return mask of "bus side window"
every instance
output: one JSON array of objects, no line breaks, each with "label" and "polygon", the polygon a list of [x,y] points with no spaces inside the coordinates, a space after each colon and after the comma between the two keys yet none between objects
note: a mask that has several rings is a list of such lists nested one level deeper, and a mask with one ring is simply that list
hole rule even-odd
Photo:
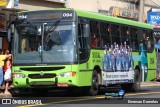
[{"label": "bus side window", "polygon": [[139,44],[138,33],[137,28],[132,28],[131,26],[130,30],[130,34],[131,42],[131,47],[133,50],[134,51],[138,51],[139,49]]},{"label": "bus side window", "polygon": [[88,58],[89,56],[89,52],[90,46],[89,42],[90,44],[89,39],[89,31],[90,33],[89,21],[88,20],[79,18],[78,29],[78,35],[79,43],[79,47],[80,61],[82,61]]},{"label": "bus side window", "polygon": [[82,36],[81,31],[81,27],[79,23],[78,26],[78,36],[79,42],[78,46],[79,44],[79,49],[82,48],[82,41],[81,34]]},{"label": "bus side window", "polygon": [[142,33],[143,37],[141,40],[142,44],[143,43],[145,51],[146,49],[147,51],[147,37],[146,30],[143,30],[143,35]]},{"label": "bus side window", "polygon": [[101,47],[104,47],[106,44],[106,46],[110,46],[111,44],[110,31],[110,25],[107,23],[100,23],[100,29],[101,39],[101,43],[100,41],[101,45],[100,43]]},{"label": "bus side window", "polygon": [[95,33],[93,34],[98,34],[99,28],[98,29],[99,26],[97,21],[91,21],[90,24],[90,30],[92,34]]},{"label": "bus side window", "polygon": [[91,21],[90,24],[91,28],[90,26],[91,36],[91,46],[95,48],[100,47],[100,42],[99,29],[99,23],[95,21]]},{"label": "bus side window", "polygon": [[125,41],[127,43],[125,44],[129,46],[130,44],[129,29],[127,26],[121,26],[121,33],[122,39],[122,43],[123,45]]},{"label": "bus side window", "polygon": [[96,34],[91,34],[91,43],[92,47],[98,47],[98,45],[100,41],[98,37],[99,36],[94,35]]},{"label": "bus side window", "polygon": [[89,33],[88,28],[89,30],[89,25],[87,24],[78,24],[78,34],[79,44],[79,48],[82,49],[89,49],[90,48],[89,41]]},{"label": "bus side window", "polygon": [[120,33],[120,27],[118,25],[112,24],[111,27],[111,32],[112,40],[112,44],[116,42],[116,44],[120,44],[119,45],[122,43]]}]

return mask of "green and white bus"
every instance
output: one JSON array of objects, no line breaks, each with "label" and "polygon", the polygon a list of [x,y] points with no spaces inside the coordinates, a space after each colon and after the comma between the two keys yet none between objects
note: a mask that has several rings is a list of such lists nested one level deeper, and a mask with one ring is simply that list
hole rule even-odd
[{"label": "green and white bus", "polygon": [[[11,22],[8,27],[8,39],[10,40],[11,35],[13,35],[12,45],[13,59],[12,73],[13,77],[13,83],[15,88],[29,88],[40,89],[44,88],[46,89],[51,88],[64,87],[68,88],[71,87],[80,88],[85,87],[84,90],[93,95],[97,94],[100,86],[112,86],[121,85],[124,89],[136,91],[140,88],[140,82],[143,75],[143,81],[148,81],[152,80],[156,78],[156,54],[154,49],[154,45],[152,33],[152,26],[147,24],[129,20],[113,17],[96,13],[78,10],[63,8],[51,10],[43,10],[27,11],[19,12],[16,20]],[[124,52],[126,56],[127,55],[133,55],[132,60],[128,66],[124,69],[127,63],[123,63],[130,60],[125,59],[121,65],[123,65],[123,70],[117,68],[117,65],[110,66],[110,70],[105,68],[104,63],[104,57],[108,52],[113,53],[115,46],[119,54]],[[141,59],[143,59],[141,56],[141,52],[139,51],[140,43],[144,45],[143,53],[145,57],[144,69],[142,68]],[[132,66],[130,65],[133,60]],[[144,71],[142,75],[143,69]]]}]

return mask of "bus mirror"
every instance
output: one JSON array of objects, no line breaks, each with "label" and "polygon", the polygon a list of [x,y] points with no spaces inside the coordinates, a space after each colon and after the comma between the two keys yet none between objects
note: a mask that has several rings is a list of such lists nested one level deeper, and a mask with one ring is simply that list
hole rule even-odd
[{"label": "bus mirror", "polygon": [[37,26],[37,35],[40,35],[38,36],[42,35],[42,30],[41,26]]},{"label": "bus mirror", "polygon": [[90,27],[89,29],[89,24],[85,24],[83,27],[84,35],[84,37],[89,37]]},{"label": "bus mirror", "polygon": [[9,23],[7,27],[7,41],[10,42],[11,41],[11,37],[14,32],[14,21],[13,21],[9,22]]},{"label": "bus mirror", "polygon": [[84,24],[89,24],[89,21],[86,19],[81,19],[81,23]]},{"label": "bus mirror", "polygon": [[7,41],[10,42],[11,40],[11,29],[7,29]]},{"label": "bus mirror", "polygon": [[14,33],[14,24],[11,24],[11,33]]}]

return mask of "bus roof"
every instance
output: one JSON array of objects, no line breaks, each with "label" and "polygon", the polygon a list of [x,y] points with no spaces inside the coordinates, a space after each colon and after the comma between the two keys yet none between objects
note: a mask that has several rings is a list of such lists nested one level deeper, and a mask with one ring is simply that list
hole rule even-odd
[{"label": "bus roof", "polygon": [[97,13],[85,11],[79,10],[74,10],[77,12],[78,16],[89,18],[95,19],[102,20],[110,22],[112,22],[116,23],[129,25],[139,27],[150,29],[153,29],[153,26],[145,23],[135,21],[121,18],[115,17],[110,16]]},{"label": "bus roof", "polygon": [[[116,17],[113,17],[111,16],[98,13],[92,12],[81,10],[70,8],[55,8],[51,9],[44,9],[47,10],[71,10],[76,11],[77,15],[82,17],[95,19],[100,20],[106,21],[109,22],[117,23],[121,24],[130,25],[132,26],[145,28],[149,29],[153,29],[153,26],[149,24],[135,21],[127,19],[120,18]],[[40,10],[32,10],[28,11],[22,11],[18,13],[26,12],[37,11],[42,11]]]}]

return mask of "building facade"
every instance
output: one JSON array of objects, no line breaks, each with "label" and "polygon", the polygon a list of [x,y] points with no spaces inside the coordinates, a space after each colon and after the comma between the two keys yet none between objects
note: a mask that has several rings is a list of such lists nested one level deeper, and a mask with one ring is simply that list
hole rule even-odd
[{"label": "building facade", "polygon": [[11,50],[10,49],[10,46],[8,42],[7,41],[7,23],[12,20],[14,20],[16,16],[15,17],[17,10],[13,8],[7,8],[8,2],[7,0],[1,0],[0,3],[0,52],[2,52],[3,50],[3,52],[7,49]]},{"label": "building facade", "polygon": [[19,0],[18,7],[18,9],[27,10],[35,10],[44,9],[59,8],[64,8],[65,6],[65,2],[58,0],[37,0],[39,1],[35,0]]},{"label": "building facade", "polygon": [[[109,12],[110,8],[114,6],[115,7],[117,7],[125,9],[130,9],[135,11],[139,11],[140,4],[139,6],[140,0],[69,0],[68,6],[72,8],[84,10],[96,12],[107,12],[105,13]],[[144,5],[143,20],[145,21],[147,18],[147,11],[148,11],[152,8],[159,8],[160,6],[160,2],[158,0],[154,0],[148,1],[149,0],[144,0]]]},{"label": "building facade", "polygon": [[[38,0],[40,1],[34,0],[19,0],[18,5],[18,9],[27,10],[43,9],[60,8],[71,8],[83,10],[89,11],[102,13],[104,14],[108,14],[110,12],[110,8],[112,7],[116,7],[126,10],[124,9],[128,9],[134,11],[139,11],[139,4],[140,0]],[[148,11],[152,8],[159,8],[160,2],[157,0],[144,0],[144,4],[143,21],[146,21],[147,17],[147,11]]]}]

